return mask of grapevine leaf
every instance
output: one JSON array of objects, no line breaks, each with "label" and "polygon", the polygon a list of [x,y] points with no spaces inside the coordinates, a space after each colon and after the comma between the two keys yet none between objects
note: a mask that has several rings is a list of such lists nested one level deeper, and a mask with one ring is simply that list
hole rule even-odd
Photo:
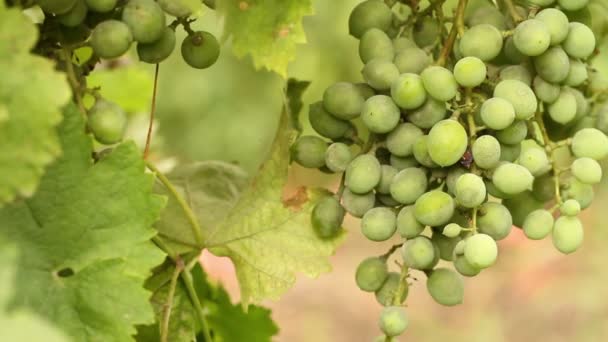
[{"label": "grapevine leaf", "polygon": [[70,100],[70,89],[64,74],[55,71],[53,63],[43,58],[29,54],[29,50],[33,47],[38,37],[38,32],[34,24],[17,9],[10,9],[0,13],[0,189],[0,206],[11,201],[17,196],[28,197],[34,193],[46,166],[62,153],[55,128],[61,122],[61,108]]},{"label": "grapevine leaf", "polygon": [[15,281],[16,267],[18,256],[18,251],[16,247],[0,240],[0,287],[3,291],[0,291],[0,341],[36,341],[59,342],[67,342],[70,340],[60,331],[28,310],[7,310],[8,302],[15,291]]},{"label": "grapevine leaf", "polygon": [[242,57],[248,54],[252,56],[255,68],[265,68],[286,77],[288,63],[295,58],[296,45],[305,43],[306,39],[302,24],[302,18],[307,15],[311,15],[313,11],[311,0],[226,0],[218,2],[218,9],[225,17],[225,35],[233,38],[233,50],[237,56]]},{"label": "grapevine leaf", "polygon": [[163,204],[162,198],[151,193],[153,177],[144,173],[144,164],[134,143],[119,144],[111,153],[95,164],[91,161],[92,141],[84,132],[83,120],[75,105],[69,105],[64,112],[64,119],[59,128],[59,133],[63,155],[47,170],[34,197],[28,200],[13,203],[0,210],[0,234],[13,240],[21,251],[16,279],[19,285],[11,305],[29,308],[55,324],[77,341],[131,341],[135,330],[134,325],[153,322],[154,314],[148,299],[150,295],[143,287],[144,281],[152,267],[162,262],[163,255],[149,240],[156,233],[151,227],[158,216]]},{"label": "grapevine leaf", "polygon": [[109,70],[99,70],[87,77],[87,85],[92,88],[96,87],[100,87],[100,94],[103,98],[116,103],[127,112],[134,113],[139,113],[148,111],[152,96],[151,92],[153,85],[153,80],[148,72],[140,65],[135,65],[131,66]]}]

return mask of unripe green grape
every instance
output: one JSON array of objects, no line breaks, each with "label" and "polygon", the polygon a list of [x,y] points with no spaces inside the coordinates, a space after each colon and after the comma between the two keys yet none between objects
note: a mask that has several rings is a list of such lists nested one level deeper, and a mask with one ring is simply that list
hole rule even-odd
[{"label": "unripe green grape", "polygon": [[153,0],[129,0],[122,11],[122,21],[126,23],[132,31],[134,39],[141,43],[152,43],[160,38],[165,28],[165,15],[158,3]]},{"label": "unripe green grape", "polygon": [[602,132],[606,134],[608,134],[608,103],[598,108],[600,109],[596,110],[596,128]]},{"label": "unripe green grape", "polygon": [[[400,171],[405,169],[407,168],[420,166],[416,160],[413,156],[407,157],[400,157],[395,155],[391,155],[390,158],[390,165],[394,166],[396,169]],[[413,154],[413,149],[412,152]]]},{"label": "unripe green grape", "polygon": [[401,115],[400,110],[390,97],[385,95],[376,95],[366,100],[362,108],[361,117],[363,123],[371,132],[381,134],[387,133],[393,130],[399,122]]},{"label": "unripe green grape", "polygon": [[574,134],[579,131],[586,128],[595,128],[596,122],[596,118],[592,116],[586,116],[579,119],[575,118],[574,122],[570,124],[570,131],[569,129],[570,134]]},{"label": "unripe green grape", "polygon": [[545,81],[541,76],[536,76],[533,82],[533,88],[536,95],[539,100],[546,103],[552,103],[556,101],[559,97],[561,90],[559,86]]},{"label": "unripe green grape", "polygon": [[540,177],[536,177],[533,184],[533,188],[532,193],[535,198],[540,201],[546,202],[554,198],[554,181],[552,175],[545,175]]},{"label": "unripe green grape", "polygon": [[567,78],[570,66],[570,61],[565,51],[561,47],[557,46],[549,49],[544,53],[534,59],[534,63],[535,69],[539,76],[543,78],[546,81],[552,83],[561,83]]},{"label": "unripe green grape", "polygon": [[[393,304],[397,292],[400,286],[400,274],[393,272],[389,272],[388,276],[380,289],[375,292],[375,296],[378,303],[384,306],[389,306]],[[407,296],[408,292],[408,287],[406,283],[404,291],[400,299],[400,303],[404,302]]]},{"label": "unripe green grape", "polygon": [[515,64],[523,63],[529,59],[529,57],[521,53],[517,48],[514,43],[513,37],[511,36],[505,40],[505,43],[502,52],[504,56],[510,63]]},{"label": "unripe green grape", "polygon": [[572,143],[571,148],[574,155],[579,158],[584,157],[588,157],[597,160],[604,159],[608,154],[608,137],[602,132],[594,128],[586,128],[577,132],[572,139]]},{"label": "unripe green grape", "polygon": [[356,38],[361,38],[365,32],[372,28],[376,28],[385,31],[392,25],[392,13],[389,7],[382,0],[367,0],[355,6],[349,17],[349,33]]},{"label": "unripe green grape", "polygon": [[580,119],[588,114],[590,110],[590,106],[588,101],[584,94],[580,90],[570,87],[566,87],[562,89],[573,94],[576,100],[576,106],[577,108],[575,120],[579,120]]},{"label": "unripe green grape", "polygon": [[384,241],[390,238],[396,230],[396,215],[390,208],[382,207],[377,207],[368,211],[363,217],[361,223],[361,229],[364,236],[373,241]]},{"label": "unripe green grape", "polygon": [[457,203],[466,208],[473,208],[479,206],[485,201],[486,195],[486,189],[483,180],[478,176],[472,173],[468,173],[463,175],[457,180],[455,188],[455,196]]},{"label": "unripe green grape", "polygon": [[553,4],[556,1],[554,0],[527,0],[528,3],[532,5],[535,5],[539,7],[546,7]]},{"label": "unripe green grape", "polygon": [[433,126],[428,135],[427,145],[429,154],[433,162],[443,167],[452,165],[458,162],[466,151],[468,143],[468,136],[463,126],[458,121],[447,119],[439,122]]},{"label": "unripe green grape", "polygon": [[309,105],[309,120],[312,127],[318,134],[327,138],[335,140],[346,136],[348,133],[353,131],[352,125],[347,121],[336,118],[325,110],[321,101]]},{"label": "unripe green grape", "polygon": [[484,61],[489,61],[498,56],[503,46],[503,38],[501,32],[494,26],[487,24],[483,24],[474,26],[467,30],[462,37],[459,44],[459,52],[465,57],[476,57]]},{"label": "unripe green grape", "polygon": [[380,181],[376,188],[377,193],[382,194],[390,194],[390,187],[394,178],[398,172],[397,169],[390,165],[381,165],[381,176]]},{"label": "unripe green grape", "polygon": [[579,10],[585,7],[589,2],[589,0],[557,0],[558,3],[560,7],[568,11],[574,11]]},{"label": "unripe green grape", "polygon": [[439,101],[448,101],[454,98],[458,92],[458,85],[451,71],[445,68],[438,66],[429,66],[421,74],[424,87],[430,96]]},{"label": "unripe green grape", "polygon": [[76,0],[37,0],[36,2],[44,12],[56,14],[63,14],[68,12],[72,9],[76,2]]},{"label": "unripe green grape", "polygon": [[549,211],[542,209],[531,211],[524,221],[522,228],[524,233],[529,239],[534,240],[539,240],[543,239],[550,234],[553,228],[554,223],[554,219],[552,214]]},{"label": "unripe green grape", "polygon": [[571,92],[565,91],[561,91],[559,96],[556,101],[548,106],[548,111],[551,118],[556,122],[562,124],[566,124],[570,122],[575,118],[577,110],[576,98]]},{"label": "unripe green grape", "polygon": [[413,152],[413,146],[416,140],[417,139],[424,134],[421,129],[410,123],[402,123],[387,135],[386,140],[386,146],[393,155],[402,157],[411,156]]},{"label": "unripe green grape", "polygon": [[571,217],[576,216],[580,213],[581,209],[579,202],[573,199],[569,199],[564,202],[560,207],[560,213],[565,216],[569,216]]},{"label": "unripe green grape", "polygon": [[156,64],[161,62],[170,56],[175,48],[176,42],[175,32],[170,27],[166,27],[160,39],[154,42],[146,44],[140,43],[137,44],[137,52],[140,60],[144,62],[152,64]]},{"label": "unripe green grape", "polygon": [[464,283],[462,278],[453,270],[445,268],[439,268],[434,270],[433,270],[427,280],[427,289],[432,298],[439,304],[447,306],[452,306],[460,304],[463,302],[464,292]]},{"label": "unripe green grape", "polygon": [[428,181],[425,172],[419,168],[408,168],[398,172],[393,179],[390,186],[390,193],[393,198],[400,203],[408,205],[414,203],[421,196],[425,193],[428,185]]},{"label": "unripe green grape", "polygon": [[514,106],[516,118],[522,120],[526,120],[534,116],[538,105],[536,97],[531,88],[523,82],[516,80],[503,80],[495,88],[493,93],[494,97],[502,98],[510,102]]},{"label": "unripe green grape", "polygon": [[442,234],[445,236],[449,238],[454,238],[459,237],[462,231],[462,227],[459,225],[455,223],[448,223],[443,229]]},{"label": "unripe green grape", "polygon": [[569,23],[569,31],[567,36],[562,45],[567,54],[572,57],[585,59],[591,55],[595,49],[596,45],[595,37],[590,28],[583,24],[577,22]]},{"label": "unripe green grape", "polygon": [[446,102],[438,101],[432,98],[428,98],[422,106],[415,110],[409,113],[407,117],[408,120],[415,125],[420,128],[427,129],[433,127],[437,123],[445,118],[447,114]]},{"label": "unripe green grape", "polygon": [[400,73],[396,66],[389,60],[381,59],[376,58],[369,61],[364,67],[362,71],[363,77],[370,86],[378,90],[388,90],[393,82],[399,77]]},{"label": "unripe green grape", "polygon": [[404,206],[399,212],[397,216],[397,231],[400,235],[402,237],[406,239],[411,239],[416,237],[420,235],[424,230],[425,226],[418,222],[415,217],[414,212],[414,206]]},{"label": "unripe green grape", "polygon": [[436,250],[432,242],[428,237],[422,236],[418,236],[405,242],[401,249],[404,264],[411,268],[421,270],[426,269],[434,263]]},{"label": "unripe green grape", "polygon": [[518,144],[525,139],[528,133],[528,129],[525,121],[516,121],[506,128],[502,130],[496,132],[496,137],[501,144],[514,145]]},{"label": "unripe green grape", "polygon": [[442,260],[449,261],[453,261],[453,252],[455,247],[457,243],[461,240],[459,236],[456,236],[452,238],[446,236],[441,233],[434,232],[431,239],[433,243],[437,246],[439,251],[439,255]]},{"label": "unripe green grape", "polygon": [[111,11],[116,7],[118,0],[85,0],[87,6],[91,11],[101,13],[106,13]]},{"label": "unripe green grape", "polygon": [[431,226],[440,226],[448,223],[454,213],[455,205],[453,198],[447,193],[437,190],[433,190],[422,195],[416,200],[414,212],[416,218],[420,223]]},{"label": "unripe green grape", "polygon": [[523,149],[520,154],[518,163],[528,169],[533,176],[538,176],[543,174],[547,172],[551,169],[549,158],[547,154],[543,148],[539,147]]},{"label": "unripe green grape", "polygon": [[167,13],[173,16],[178,17],[187,17],[197,12],[201,9],[201,1],[197,0],[158,0],[160,7]]},{"label": "unripe green grape", "polygon": [[532,83],[533,76],[531,72],[526,66],[520,65],[511,65],[501,69],[499,76],[500,80],[507,80],[511,79],[520,81],[531,87]]},{"label": "unripe green grape", "polygon": [[315,136],[300,136],[291,147],[291,155],[292,159],[302,166],[308,168],[318,168],[325,165],[325,154],[328,146],[326,142],[320,138]]},{"label": "unripe green grape", "polygon": [[323,98],[323,105],[326,110],[337,118],[344,120],[350,120],[359,116],[363,107],[365,100],[357,87],[351,83],[343,82],[338,82],[327,88],[324,93]]},{"label": "unripe green grape", "polygon": [[574,178],[569,184],[568,188],[562,194],[564,199],[573,199],[579,202],[581,209],[585,209],[590,206],[594,198],[594,191],[592,186],[581,182]]},{"label": "unripe green grape", "polygon": [[521,148],[521,143],[511,145],[507,144],[500,144],[501,153],[500,156],[500,161],[511,162],[515,162],[519,157],[522,149]]},{"label": "unripe green grape", "polygon": [[507,208],[502,204],[491,202],[487,202],[479,209],[477,220],[477,225],[478,231],[491,237],[497,241],[506,238],[511,231],[513,223],[511,214]]},{"label": "unripe green grape", "polygon": [[588,78],[587,65],[581,61],[575,60],[570,60],[570,67],[568,75],[564,82],[566,85],[576,87],[582,85]]},{"label": "unripe green grape", "polygon": [[482,24],[489,24],[495,27],[500,30],[507,30],[507,21],[504,15],[500,11],[499,9],[494,6],[482,6],[474,11],[472,15],[467,18],[466,22],[467,26],[471,27]]},{"label": "unripe green grape", "polygon": [[464,256],[460,255],[455,257],[453,262],[455,270],[462,275],[468,277],[473,277],[477,275],[481,272],[481,270],[472,266],[467,260]]},{"label": "unripe green grape", "polygon": [[551,41],[551,34],[544,22],[536,19],[529,19],[522,22],[516,27],[513,40],[515,45],[519,51],[528,56],[537,56],[542,54],[549,48]]},{"label": "unripe green grape", "polygon": [[393,41],[393,45],[395,53],[397,54],[409,48],[417,48],[417,45],[410,39],[406,37],[401,36],[396,38]]},{"label": "unripe green grape", "polygon": [[560,216],[555,222],[552,235],[553,244],[561,253],[568,254],[575,252],[582,244],[584,237],[583,225],[577,217]]},{"label": "unripe green grape", "polygon": [[487,74],[487,68],[483,61],[476,57],[466,57],[459,60],[456,64],[454,68],[454,76],[457,83],[464,87],[473,88],[481,85],[486,78]]},{"label": "unripe green grape", "polygon": [[513,197],[513,195],[510,195],[503,192],[498,189],[491,181],[485,180],[484,179],[484,183],[488,192],[488,195],[499,199],[505,199]]},{"label": "unripe green grape", "polygon": [[89,110],[88,117],[87,126],[98,142],[108,145],[117,143],[121,141],[125,132],[127,123],[127,117],[125,113],[117,104],[104,100],[98,99],[93,107]]},{"label": "unripe green grape", "polygon": [[347,145],[343,143],[338,142],[336,143],[332,143],[327,149],[325,153],[325,165],[332,171],[337,173],[345,171],[348,165],[352,159],[352,153],[350,149]]},{"label": "unripe green grape", "polygon": [[130,46],[133,41],[133,37],[129,28],[127,25],[120,21],[114,20],[107,20],[97,25],[92,32],[90,42],[92,48],[96,55],[102,58],[109,59],[121,56],[128,51]]},{"label": "unripe green grape", "polygon": [[465,250],[464,255],[470,265],[473,267],[481,270],[492,266],[496,261],[498,254],[498,250],[497,245],[494,239],[488,235],[484,234],[475,234],[465,240]]},{"label": "unripe green grape", "polygon": [[492,176],[492,182],[499,190],[507,194],[514,195],[530,189],[532,188],[532,183],[534,179],[533,175],[523,166],[511,163],[504,163],[496,168]]},{"label": "unripe green grape", "polygon": [[473,159],[476,165],[484,169],[491,169],[497,166],[500,160],[501,152],[501,147],[498,141],[492,136],[488,135],[484,135],[477,139],[475,141],[472,147],[472,151]]},{"label": "unripe green grape", "polygon": [[428,168],[434,168],[439,166],[432,160],[428,151],[428,135],[425,135],[418,138],[415,143],[413,149],[413,153],[416,160],[422,165]]},{"label": "unripe green grape", "polygon": [[355,278],[357,286],[363,291],[370,292],[374,292],[380,289],[388,277],[388,268],[385,260],[378,257],[369,257],[361,262],[358,266],[356,270]]},{"label": "unripe green grape", "polygon": [[367,63],[373,59],[392,60],[394,57],[394,50],[392,40],[388,37],[386,33],[376,28],[372,28],[363,34],[359,44],[359,55],[363,63]]},{"label": "unripe green grape", "polygon": [[345,212],[337,199],[332,196],[326,196],[319,201],[315,206],[312,212],[311,217],[312,226],[319,237],[324,238],[332,238],[336,236],[342,228]]},{"label": "unripe green grape", "polygon": [[348,213],[355,217],[359,218],[363,217],[365,213],[373,208],[375,203],[375,196],[373,192],[371,192],[364,194],[356,194],[351,192],[347,187],[342,194],[342,204]]},{"label": "unripe green grape", "polygon": [[449,193],[453,195],[455,195],[456,191],[456,183],[458,179],[461,176],[469,172],[468,170],[463,167],[459,166],[455,166],[451,168],[450,168],[445,179],[445,182],[447,186],[448,192]]},{"label": "unripe green grape", "polygon": [[397,67],[401,74],[409,73],[418,74],[420,73],[427,67],[432,63],[432,58],[428,53],[421,49],[415,46],[404,49],[397,53],[394,59],[394,63]]},{"label": "unripe green grape", "polygon": [[378,202],[381,204],[388,207],[396,207],[400,205],[400,203],[393,199],[390,194],[382,194],[377,192],[376,194],[377,204]]},{"label": "unripe green grape", "polygon": [[364,154],[355,158],[349,165],[346,170],[345,177],[345,185],[353,192],[359,194],[364,194],[369,192],[377,186],[380,180],[381,174],[381,167],[379,162],[376,157],[368,154]]},{"label": "unripe green grape", "polygon": [[414,109],[420,107],[426,100],[427,96],[421,77],[415,74],[406,73],[401,75],[391,86],[391,95],[395,103],[400,107],[404,109]]},{"label": "unripe green grape", "polygon": [[502,98],[495,97],[489,99],[484,102],[481,108],[481,118],[484,124],[489,128],[496,130],[501,130],[506,128],[514,122],[515,118],[515,110],[512,103]]},{"label": "unripe green grape", "polygon": [[559,44],[565,40],[568,33],[568,27],[569,21],[567,16],[561,11],[557,9],[552,8],[548,8],[539,12],[534,18],[544,23],[550,34],[551,40],[550,39],[551,45],[555,45]]},{"label": "unripe green grape", "polygon": [[508,210],[512,218],[513,224],[518,227],[522,227],[525,220],[528,215],[533,211],[544,207],[545,203],[540,201],[534,197],[531,191],[525,191],[502,201],[502,203]]},{"label": "unripe green grape", "polygon": [[64,26],[69,27],[76,27],[81,24],[82,24],[87,15],[88,10],[87,6],[83,0],[77,0],[73,7],[67,12],[63,14],[57,16],[57,20]]},{"label": "unripe green grape", "polygon": [[183,40],[181,47],[181,53],[185,62],[193,68],[202,69],[208,68],[216,62],[220,53],[220,46],[215,36],[208,32],[202,31],[198,31],[190,34]]},{"label": "unripe green grape", "polygon": [[571,168],[572,174],[581,182],[587,184],[596,184],[600,183],[602,176],[602,169],[600,165],[596,160],[586,157],[578,158],[573,162]]},{"label": "unripe green grape", "polygon": [[438,21],[430,16],[423,16],[416,22],[413,28],[413,38],[417,46],[424,48],[425,47],[430,46],[436,43],[440,36],[441,32],[441,28]]},{"label": "unripe green grape", "polygon": [[388,336],[392,337],[400,335],[404,332],[408,325],[409,321],[405,311],[402,307],[396,306],[391,306],[383,309],[380,315],[379,325],[382,332]]},{"label": "unripe green grape", "polygon": [[365,83],[356,83],[355,86],[358,90],[362,97],[366,100],[376,94],[375,90]]}]

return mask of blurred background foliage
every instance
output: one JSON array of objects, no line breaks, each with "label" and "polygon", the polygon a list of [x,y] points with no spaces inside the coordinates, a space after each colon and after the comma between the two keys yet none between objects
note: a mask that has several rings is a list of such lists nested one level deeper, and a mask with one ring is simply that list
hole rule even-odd
[{"label": "blurred background foliage", "polygon": [[[500,257],[497,265],[472,279],[467,279],[465,305],[452,308],[439,307],[427,294],[423,281],[414,281],[407,302],[412,323],[401,341],[493,341],[608,341],[608,272],[606,268],[608,232],[604,210],[608,204],[608,181],[597,189],[595,204],[583,214],[586,226],[586,243],[580,251],[567,257],[557,253],[549,241],[527,241],[518,229],[500,244]],[[219,62],[211,68],[200,71],[187,67],[178,52],[161,65],[158,91],[157,128],[153,149],[155,159],[174,157],[179,161],[219,159],[238,163],[252,175],[265,158],[277,127],[283,101],[283,82],[277,74],[254,70],[251,60],[235,58],[230,50],[230,41],[224,41]],[[376,319],[380,310],[373,296],[358,289],[353,280],[355,267],[363,257],[385,252],[393,242],[371,243],[358,234],[358,222],[347,220],[346,227],[351,232],[346,243],[333,259],[334,272],[315,280],[302,279],[280,302],[268,303],[281,330],[278,341],[303,342],[371,341],[378,333]],[[324,1],[315,0],[315,16],[306,17],[304,22],[308,43],[298,47],[297,58],[289,67],[289,77],[313,81],[304,95],[305,105],[301,119],[307,133],[307,105],[320,99],[325,88],[336,81],[360,81],[361,64],[357,52],[357,41],[347,34],[348,15],[359,0]],[[144,140],[154,71],[153,67],[128,62],[109,72],[98,72],[88,80],[90,85],[99,85],[104,96],[119,103],[132,112],[131,137],[141,144]],[[306,185],[335,186],[336,178],[294,167],[290,176],[293,186]],[[207,265],[210,272],[226,283],[237,300],[238,288],[228,262],[212,258]],[[221,19],[208,10],[195,26],[221,36]],[[608,75],[608,53],[596,58],[595,65],[603,75]],[[608,42],[603,42],[603,49],[608,51]]]}]

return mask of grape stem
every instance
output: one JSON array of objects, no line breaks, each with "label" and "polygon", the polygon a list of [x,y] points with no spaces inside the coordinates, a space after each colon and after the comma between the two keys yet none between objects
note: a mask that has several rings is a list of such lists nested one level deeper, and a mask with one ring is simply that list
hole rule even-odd
[{"label": "grape stem", "polygon": [[399,244],[393,245],[386,253],[380,256],[380,258],[386,260],[396,251],[403,246],[403,242]]},{"label": "grape stem", "polygon": [[516,24],[517,24],[525,19],[518,13],[516,8],[512,0],[502,0],[502,2],[507,9],[507,10],[515,23]]},{"label": "grape stem", "polygon": [[147,134],[145,147],[143,155],[143,159],[147,159],[149,152],[151,143],[153,126],[154,118],[156,107],[157,88],[160,64],[156,64],[155,69],[153,88],[151,105],[149,122]]},{"label": "grape stem", "polygon": [[[207,323],[205,312],[203,308],[202,303],[199,298],[194,287],[193,282],[192,276],[189,270],[181,273],[184,284],[196,311],[198,320],[206,342],[207,341],[213,342],[210,332],[208,322]],[[191,269],[195,266],[198,261],[195,257],[187,267],[187,269]]]},{"label": "grape stem", "polygon": [[72,59],[72,51],[64,47],[60,52],[61,56],[64,61],[66,65],[67,70],[67,77],[73,92],[73,95],[75,99],[80,112],[82,116],[86,119],[86,114],[87,112],[81,97],[82,87],[77,77],[73,66]]},{"label": "grape stem", "polygon": [[474,207],[472,211],[472,225],[471,229],[474,235],[475,234],[477,233],[477,218],[479,209],[478,207]]},{"label": "grape stem", "polygon": [[183,269],[183,262],[177,262],[173,274],[171,278],[167,302],[164,304],[162,321],[160,329],[161,331],[160,342],[168,342],[169,325],[170,321],[171,314],[173,307],[173,303],[178,279]]},{"label": "grape stem", "polygon": [[446,42],[443,47],[439,57],[437,61],[437,65],[441,66],[445,66],[450,55],[453,49],[454,44],[458,35],[462,35],[464,31],[464,13],[468,0],[459,0],[454,18],[454,24],[451,29]]}]

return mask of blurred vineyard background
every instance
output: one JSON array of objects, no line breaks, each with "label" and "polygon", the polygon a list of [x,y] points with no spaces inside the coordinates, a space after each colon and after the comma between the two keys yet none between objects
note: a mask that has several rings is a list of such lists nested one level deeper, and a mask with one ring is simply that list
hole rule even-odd
[{"label": "blurred vineyard background", "polygon": [[[493,341],[608,341],[608,272],[606,268],[608,235],[606,209],[608,205],[608,176],[596,192],[596,201],[583,215],[586,228],[586,241],[581,251],[567,257],[557,252],[548,240],[540,242],[527,241],[517,228],[509,238],[500,242],[500,256],[497,265],[466,281],[465,304],[448,309],[435,304],[426,292],[424,281],[414,281],[407,302],[412,323],[401,341]],[[218,159],[236,162],[253,175],[264,159],[276,129],[282,105],[282,82],[278,76],[264,71],[255,71],[249,60],[238,60],[230,53],[230,42],[224,42],[220,61],[209,70],[199,71],[189,68],[177,53],[161,66],[158,96],[157,131],[153,146],[154,158],[162,160],[167,156],[176,156],[175,161]],[[280,301],[265,303],[274,310],[273,315],[282,331],[276,341],[303,342],[371,341],[378,333],[376,322],[380,308],[372,295],[360,291],[353,281],[355,266],[364,257],[385,252],[395,242],[371,243],[360,236],[357,221],[349,219],[345,224],[349,232],[346,242],[333,259],[334,271],[315,280],[303,279]],[[347,34],[347,17],[359,0],[322,1],[315,0],[315,16],[304,18],[308,43],[299,46],[296,60],[290,65],[289,76],[313,82],[304,95],[305,108],[302,113],[302,121],[307,131],[306,106],[320,99],[324,88],[337,81],[359,81],[362,65],[357,56],[357,41]],[[126,61],[111,72],[100,72],[89,79],[89,85],[101,85],[104,96],[119,103],[132,112],[130,136],[141,144],[144,140],[154,68]],[[238,298],[238,288],[229,261],[205,256],[206,269]],[[335,186],[336,179],[319,173],[294,167],[290,176],[291,185]],[[203,16],[201,28],[221,35],[221,20],[210,11]],[[608,54],[596,58],[595,66],[608,77]]]}]

